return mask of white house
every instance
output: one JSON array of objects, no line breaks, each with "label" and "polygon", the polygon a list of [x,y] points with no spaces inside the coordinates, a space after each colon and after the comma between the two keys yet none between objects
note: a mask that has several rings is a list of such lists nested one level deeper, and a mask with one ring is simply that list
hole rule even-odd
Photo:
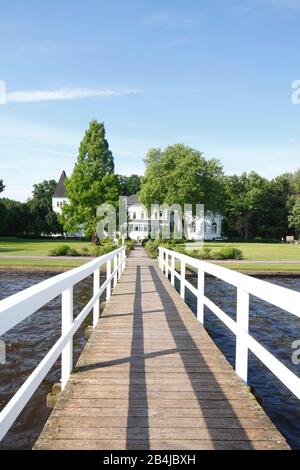
[{"label": "white house", "polygon": [[63,213],[62,212],[62,207],[66,204],[68,203],[68,199],[66,195],[66,189],[65,184],[66,174],[64,170],[61,175],[54,193],[52,199],[52,205],[53,211],[59,214]]},{"label": "white house", "polygon": [[[149,237],[151,229],[151,219],[148,215],[146,210],[143,205],[139,202],[138,195],[132,195],[127,198],[128,222],[128,236],[134,240],[141,240]],[[216,240],[221,238],[222,220],[221,215],[209,212],[205,215],[204,222],[204,240]],[[53,211],[59,214],[61,214],[63,206],[68,203],[65,184],[66,174],[64,170],[61,175],[52,199]],[[201,240],[200,234],[203,232],[198,224],[202,223],[194,219],[188,231],[188,238],[191,240]],[[154,211],[154,219],[160,229],[168,223],[167,212],[156,210],[158,211]],[[73,235],[76,237],[83,237],[83,231],[80,231]]]},{"label": "white house", "polygon": [[[132,195],[127,198],[128,214],[128,236],[134,240],[141,240],[148,237],[151,229],[151,219],[148,215],[143,205],[139,202],[138,195]],[[205,215],[204,222],[204,236],[205,240],[214,240],[221,239],[222,222],[222,218],[220,214],[214,214],[209,212]],[[200,240],[201,230],[199,224],[202,222],[199,222],[194,219],[188,231],[188,238],[191,240]],[[162,211],[158,212],[154,212],[154,219],[157,220],[160,227],[167,223],[167,214]]]}]

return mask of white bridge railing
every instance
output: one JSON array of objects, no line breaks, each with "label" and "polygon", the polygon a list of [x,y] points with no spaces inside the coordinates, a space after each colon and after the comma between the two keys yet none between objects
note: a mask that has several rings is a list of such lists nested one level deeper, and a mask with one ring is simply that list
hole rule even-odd
[{"label": "white bridge railing", "polygon": [[[248,354],[249,350],[296,396],[300,400],[300,378],[290,370],[263,346],[249,334],[249,298],[250,294],[290,313],[300,318],[300,293],[289,289],[230,270],[159,246],[159,267],[165,273],[166,277],[170,276],[172,285],[175,286],[175,276],[180,282],[180,296],[185,300],[185,288],[190,291],[197,297],[197,318],[203,325],[204,321],[204,310],[205,306],[219,318],[236,336],[236,347],[235,366],[236,372],[246,383],[248,374]],[[205,272],[237,288],[237,299],[236,322],[231,318],[204,294],[205,281]],[[186,266],[190,266],[196,270],[197,278],[197,288],[186,280]],[[180,273],[175,268],[177,262],[180,262]]]},{"label": "white bridge railing", "polygon": [[[51,278],[0,301],[0,336],[28,317],[57,296],[61,295],[62,303],[62,332],[58,340],[0,413],[0,441],[5,435],[60,355],[61,355],[61,386],[63,390],[73,369],[73,336],[93,308],[93,326],[95,327],[99,319],[100,307],[100,297],[106,289],[106,299],[110,299],[112,284],[114,288],[125,267],[126,258],[125,245],[111,252],[70,271]],[[93,296],[77,317],[73,319],[73,286],[93,274]],[[106,263],[106,281],[100,286],[100,269]]]}]

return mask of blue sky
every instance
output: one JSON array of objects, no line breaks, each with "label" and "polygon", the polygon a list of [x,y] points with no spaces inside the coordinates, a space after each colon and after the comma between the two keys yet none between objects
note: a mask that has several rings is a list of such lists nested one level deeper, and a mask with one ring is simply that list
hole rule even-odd
[{"label": "blue sky", "polygon": [[109,143],[115,157],[116,171],[123,174],[144,173],[143,159],[149,148],[182,142],[201,150],[206,157],[216,157],[222,162],[226,173],[239,173],[253,169],[268,177],[299,167],[300,143],[300,107],[291,103],[291,83],[300,78],[299,46],[300,42],[300,0],[109,0],[2,0],[0,6],[0,79],[6,83],[7,103],[0,106],[0,177],[7,186],[3,196],[25,201],[30,196],[32,185],[46,179],[57,179],[64,168],[69,175],[75,162],[80,141],[90,120],[95,118],[105,123]]}]

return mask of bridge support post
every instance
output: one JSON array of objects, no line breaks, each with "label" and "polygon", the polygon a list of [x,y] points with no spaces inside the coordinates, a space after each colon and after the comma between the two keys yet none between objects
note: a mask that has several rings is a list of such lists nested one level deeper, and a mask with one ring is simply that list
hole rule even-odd
[{"label": "bridge support post", "polygon": [[203,300],[205,284],[205,274],[203,270],[199,268],[198,267],[197,286],[198,295],[197,298],[197,318],[202,325],[204,322],[204,300]]},{"label": "bridge support post", "polygon": [[181,260],[180,279],[180,296],[184,301],[185,299],[185,284],[186,268],[186,264],[185,262]]},{"label": "bridge support post", "polygon": [[[108,260],[106,264],[106,274],[107,280],[111,275],[111,260]],[[110,299],[111,295],[111,281],[110,281],[107,286],[106,293],[106,300],[108,301]]]},{"label": "bridge support post", "polygon": [[[93,276],[93,295],[95,296],[98,292],[100,288],[100,272],[99,268],[95,270]],[[95,304],[93,308],[93,327],[95,328],[99,320],[100,304],[100,299],[98,299]]]},{"label": "bridge support post", "polygon": [[[62,292],[62,335],[66,334],[70,328],[72,324],[73,320],[73,287],[71,287],[66,290]],[[73,339],[72,337],[62,351],[61,360],[61,385],[62,391],[69,379],[73,366]]]},{"label": "bridge support post", "polygon": [[238,328],[236,335],[236,358],[235,367],[237,375],[243,380],[247,383],[248,373],[248,346],[245,340],[244,335],[239,331],[241,330],[248,334],[249,328],[249,293],[238,287],[237,292],[237,313],[236,320]]}]

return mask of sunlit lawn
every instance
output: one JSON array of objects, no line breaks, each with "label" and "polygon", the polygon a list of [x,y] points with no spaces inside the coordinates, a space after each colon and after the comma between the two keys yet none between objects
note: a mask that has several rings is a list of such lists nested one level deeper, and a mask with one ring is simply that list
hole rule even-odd
[{"label": "sunlit lawn", "polygon": [[79,251],[84,247],[90,247],[91,243],[86,241],[74,240],[34,240],[11,238],[0,238],[0,257],[7,255],[14,256],[48,256],[50,251],[60,245],[66,244],[74,248]]},{"label": "sunlit lawn", "polygon": [[[243,254],[243,258],[246,260],[272,260],[276,261],[289,260],[299,260],[300,264],[300,244],[262,243],[252,243],[218,242],[205,242],[205,246],[210,248],[214,251],[218,251],[224,247],[233,247],[242,250]],[[185,245],[187,250],[196,248],[195,243],[189,243]]]}]

